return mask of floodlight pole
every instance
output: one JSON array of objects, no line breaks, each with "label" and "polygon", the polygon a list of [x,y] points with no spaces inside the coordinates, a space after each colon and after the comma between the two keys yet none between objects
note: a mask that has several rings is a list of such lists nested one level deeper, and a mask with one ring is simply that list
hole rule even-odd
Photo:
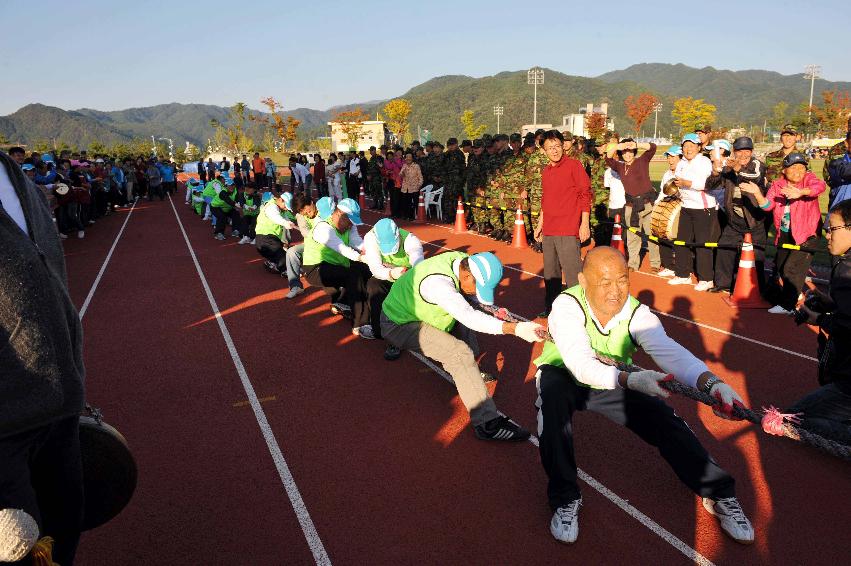
[{"label": "floodlight pole", "polygon": [[527,73],[527,84],[534,85],[533,93],[533,125],[537,126],[537,85],[544,85],[544,70],[539,67],[532,67]]},{"label": "floodlight pole", "polygon": [[811,110],[813,102],[814,82],[817,78],[821,78],[820,76],[821,66],[811,64],[805,67],[805,79],[809,79],[811,82],[811,86],[809,99],[808,116],[808,124],[811,119]]},{"label": "floodlight pole", "polygon": [[493,107],[493,112],[497,119],[497,134],[501,133],[500,132],[500,118],[504,113],[504,107],[499,105]]},{"label": "floodlight pole", "polygon": [[661,109],[662,109],[663,105],[662,103],[658,103],[653,106],[654,113],[655,111],[654,126],[654,137],[653,135],[654,140],[655,140],[657,136],[658,114]]}]

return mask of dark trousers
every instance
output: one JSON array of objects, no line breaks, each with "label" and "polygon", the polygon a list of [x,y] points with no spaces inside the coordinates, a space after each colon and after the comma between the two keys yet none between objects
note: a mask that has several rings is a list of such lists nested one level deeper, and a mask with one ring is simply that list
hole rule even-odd
[{"label": "dark trousers", "polygon": [[621,389],[599,390],[579,385],[566,369],[543,364],[540,369],[537,378],[539,396],[536,403],[539,412],[540,452],[542,463],[548,477],[547,493],[550,506],[554,510],[579,498],[580,492],[577,482],[577,465],[575,461],[572,418],[575,411],[590,410],[602,415],[614,422],[629,429],[650,445],[655,446],[682,482],[698,495],[715,499],[734,496],[734,479],[713,460],[684,421],[662,400],[634,391]]},{"label": "dark trousers", "polygon": [[255,186],[259,191],[266,187],[265,173],[258,173],[254,172],[254,182]]},{"label": "dark trousers", "polygon": [[419,200],[419,192],[407,193],[402,192],[400,195],[400,217],[407,219],[414,220],[416,217]]},{"label": "dark trousers", "polygon": [[361,180],[356,176],[347,175],[346,184],[346,190],[348,198],[356,199],[356,202],[359,198],[359,192],[361,184]]},{"label": "dark trousers", "polygon": [[225,211],[219,207],[211,207],[212,214],[216,218],[215,233],[217,234],[225,232],[229,219],[232,225],[230,230],[233,232],[238,232],[242,235],[242,227],[241,218],[236,210],[232,208],[230,211]]},{"label": "dark trousers", "polygon": [[381,338],[380,320],[381,316],[383,302],[389,293],[394,282],[377,279],[371,276],[367,283],[367,292],[370,309],[370,318],[372,328],[376,337]]},{"label": "dark trousers", "polygon": [[675,255],[674,248],[669,245],[665,245],[660,243],[659,246],[660,256],[662,268],[673,270],[675,270],[676,265],[675,262]]},{"label": "dark trousers", "polygon": [[163,181],[161,186],[163,187],[164,192],[170,195],[174,195],[176,188],[176,181]]},{"label": "dark trousers", "polygon": [[155,186],[149,186],[148,193],[148,200],[152,201],[156,195],[161,201],[164,200],[164,188],[162,183]]},{"label": "dark trousers", "polygon": [[242,222],[244,230],[243,235],[247,235],[250,239],[255,239],[256,235],[255,231],[257,220],[257,215],[246,215],[242,217]]},{"label": "dark trousers", "polygon": [[71,201],[65,204],[57,209],[57,219],[60,232],[65,233],[72,231],[79,231],[84,230],[84,225],[80,213],[80,203]]},{"label": "dark trousers", "polygon": [[740,247],[743,242],[745,233],[751,232],[756,260],[755,265],[759,289],[764,292],[765,286],[764,266],[765,258],[765,247],[767,238],[764,224],[760,219],[752,228],[748,228],[743,219],[733,215],[722,230],[716,255],[714,275],[715,286],[732,289],[733,282],[738,266],[737,261],[740,255],[740,249],[722,249],[722,246],[735,247]]},{"label": "dark trousers", "polygon": [[[678,226],[677,239],[689,243],[696,243],[715,242],[720,234],[718,222],[717,211],[713,209],[690,209],[682,208]],[[709,248],[693,248],[684,246],[677,249],[676,256],[676,277],[688,277],[694,270],[699,281],[714,281],[713,256],[713,250]]]},{"label": "dark trousers", "polygon": [[328,189],[326,180],[323,176],[323,178],[319,178],[315,179],[315,182],[319,196],[320,198],[328,195]]},{"label": "dark trousers", "polygon": [[351,308],[353,317],[353,327],[359,327],[370,323],[370,312],[367,288],[367,281],[371,278],[371,273],[367,265],[361,262],[351,262],[349,267],[331,264],[325,262],[310,266],[303,266],[305,277],[311,285],[322,288],[332,298],[332,302],[342,301]]},{"label": "dark trousers", "polygon": [[816,433],[846,444],[851,444],[851,394],[843,390],[834,383],[829,383],[808,394],[797,402],[785,412],[792,413],[803,413],[802,425]]},{"label": "dark trousers", "polygon": [[[79,438],[79,416],[57,421],[49,425],[0,439],[0,509],[22,509],[36,520],[39,526],[40,537],[49,536],[54,539],[53,560],[63,566],[72,566],[80,534],[83,517],[83,485]],[[29,557],[19,563],[30,564]]]},{"label": "dark trousers", "polygon": [[[778,304],[788,310],[792,310],[796,305],[807,275],[812,259],[812,254],[802,251],[781,248],[781,244],[795,244],[791,233],[779,231],[779,238],[777,242],[777,251],[775,259],[776,273],[783,283],[779,298]],[[815,238],[811,237],[801,245],[810,247],[814,244]]]},{"label": "dark trousers", "polygon": [[256,248],[260,255],[277,266],[281,274],[286,273],[286,249],[281,241],[277,238],[270,235],[261,234],[255,236],[255,242]]},{"label": "dark trousers", "polygon": [[581,269],[580,249],[578,238],[574,236],[543,236],[544,273],[545,285],[545,312],[549,314],[553,302],[565,287],[570,287],[578,283],[578,275]]}]

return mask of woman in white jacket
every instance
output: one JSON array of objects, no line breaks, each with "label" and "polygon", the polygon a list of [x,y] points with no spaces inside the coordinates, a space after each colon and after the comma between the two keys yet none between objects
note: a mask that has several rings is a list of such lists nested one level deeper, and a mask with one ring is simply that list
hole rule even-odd
[{"label": "woman in white jacket", "polygon": [[328,184],[328,191],[329,195],[335,202],[339,202],[342,198],[342,186],[341,182],[342,168],[342,161],[338,160],[335,154],[332,153],[329,157],[328,164],[326,167],[326,176]]}]

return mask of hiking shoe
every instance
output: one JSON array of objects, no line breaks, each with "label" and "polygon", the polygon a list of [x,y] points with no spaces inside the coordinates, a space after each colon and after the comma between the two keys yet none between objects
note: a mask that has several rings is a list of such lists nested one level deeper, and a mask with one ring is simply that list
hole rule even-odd
[{"label": "hiking shoe", "polygon": [[82,239],[85,237],[85,233],[83,230],[79,230],[77,233],[77,237],[78,239]]},{"label": "hiking shoe", "polygon": [[672,270],[667,268],[662,268],[664,269],[660,269],[657,273],[658,276],[667,278],[670,277],[674,277],[676,273]]},{"label": "hiking shoe", "polygon": [[345,316],[346,314],[351,315],[351,308],[347,305],[343,303],[332,303],[330,308],[332,314]]},{"label": "hiking shoe", "polygon": [[264,268],[265,268],[269,271],[275,273],[279,273],[279,269],[278,268],[275,264],[268,260],[265,260],[263,263]]},{"label": "hiking shoe", "polygon": [[484,383],[488,383],[490,382],[497,381],[497,379],[494,375],[487,372],[480,372],[481,377]]},{"label": "hiking shoe", "polygon": [[738,500],[734,497],[716,499],[702,498],[703,507],[711,514],[717,518],[723,531],[729,536],[737,542],[744,544],[752,544],[754,541],[754,533],[752,525],[744,513]]},{"label": "hiking shoe", "polygon": [[474,426],[474,431],[477,438],[484,440],[521,441],[528,439],[531,434],[505,416],[500,416],[480,425]]},{"label": "hiking shoe", "polygon": [[674,277],[668,280],[668,285],[691,285],[692,283],[691,277]]},{"label": "hiking shoe", "polygon": [[286,299],[292,299],[301,294],[304,293],[304,289],[302,287],[294,286],[289,291],[286,296]]},{"label": "hiking shoe", "polygon": [[244,236],[239,240],[238,244],[241,245],[248,244],[252,241],[251,240],[248,236]]},{"label": "hiking shoe", "polygon": [[559,507],[553,515],[550,524],[550,531],[553,537],[560,542],[570,544],[576,541],[578,537],[579,528],[578,523],[578,515],[579,509],[582,503],[582,499],[580,498],[567,505]]},{"label": "hiking shoe", "polygon": [[216,240],[222,241],[226,240],[226,238],[224,234],[222,233],[218,233],[214,236]]},{"label": "hiking shoe", "polygon": [[693,287],[697,291],[708,291],[714,287],[714,283],[711,281],[700,281]]},{"label": "hiking shoe", "polygon": [[394,361],[398,359],[401,355],[401,349],[397,348],[398,347],[392,345],[388,345],[384,353],[384,359],[388,361]]},{"label": "hiking shoe", "polygon": [[362,338],[371,340],[376,339],[371,325],[361,325],[363,326],[353,328],[352,333]]},{"label": "hiking shoe", "polygon": [[766,312],[773,314],[777,314],[792,315],[793,311],[786,309],[780,305],[776,305],[772,307]]}]

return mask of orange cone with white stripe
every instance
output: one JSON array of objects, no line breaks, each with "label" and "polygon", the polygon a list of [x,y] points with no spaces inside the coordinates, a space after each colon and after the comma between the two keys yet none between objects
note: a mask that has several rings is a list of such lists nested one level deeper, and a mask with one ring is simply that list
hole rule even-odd
[{"label": "orange cone with white stripe", "polygon": [[456,215],[454,227],[454,232],[459,233],[465,233],[468,231],[466,221],[466,214],[464,208],[463,202],[461,197],[459,196],[457,203],[456,211]]},{"label": "orange cone with white stripe", "polygon": [[617,249],[620,253],[626,257],[626,252],[624,244],[623,237],[620,214],[615,215],[614,223],[613,232],[611,240],[611,247]]},{"label": "orange cone with white stripe", "polygon": [[511,246],[515,248],[528,248],[528,243],[524,219],[523,214],[520,208],[517,207]]},{"label": "orange cone with white stripe", "polygon": [[359,193],[359,197],[358,202],[362,210],[366,208],[366,202],[364,189],[362,185],[361,185]]},{"label": "orange cone with white stripe", "polygon": [[756,309],[769,308],[769,304],[762,299],[759,291],[755,261],[755,255],[751,233],[746,233],[743,241],[735,286],[731,297],[724,297],[724,301],[730,306],[736,308],[752,308]]},{"label": "orange cone with white stripe", "polygon": [[426,217],[424,197],[422,191],[419,194],[419,199],[416,220],[419,223],[426,223]]}]

